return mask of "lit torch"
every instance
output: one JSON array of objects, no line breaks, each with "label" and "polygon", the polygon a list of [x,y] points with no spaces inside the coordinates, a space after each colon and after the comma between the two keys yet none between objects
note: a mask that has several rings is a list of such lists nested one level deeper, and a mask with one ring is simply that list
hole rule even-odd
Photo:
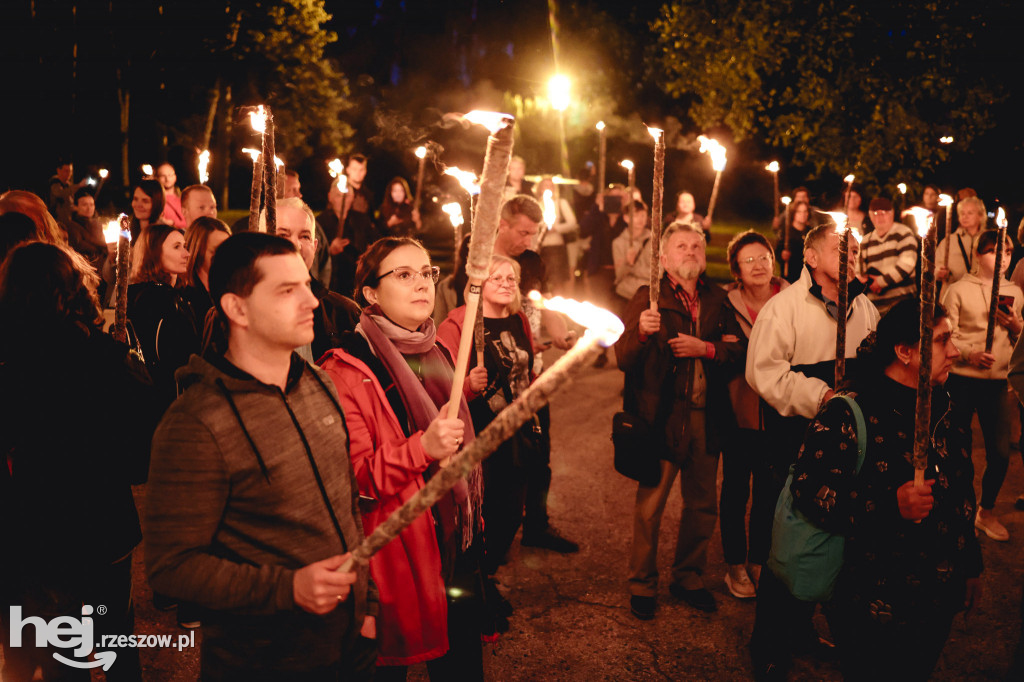
[{"label": "lit torch", "polygon": [[985,348],[985,353],[991,353],[994,342],[994,334],[997,323],[996,314],[998,307],[999,291],[1002,278],[1002,265],[1008,222],[1006,218],[1004,209],[1000,206],[997,212],[996,220],[997,230],[997,241],[995,253],[994,270],[991,291],[990,306]]},{"label": "lit torch", "polygon": [[[665,137],[662,129],[648,127],[648,131],[654,139],[654,170],[651,225],[652,234],[651,241],[651,261],[649,285],[649,301],[651,310],[656,312],[660,293],[660,249],[664,187]],[[631,195],[630,200],[631,207],[629,232],[632,236],[632,208],[633,200]]]},{"label": "lit torch", "polygon": [[492,112],[472,111],[464,116],[464,120],[486,127],[490,131],[480,185],[480,198],[473,220],[467,265],[469,288],[466,297],[466,315],[456,361],[451,397],[448,406],[448,419],[457,418],[472,345],[476,316],[483,283],[487,277],[495,238],[499,222],[504,187],[506,183],[513,145],[514,118],[507,114]]},{"label": "lit torch", "polygon": [[421,190],[423,182],[425,167],[425,160],[427,153],[427,148],[424,146],[418,146],[414,153],[418,160],[418,168],[416,188],[413,205],[413,211],[418,211],[421,204]]},{"label": "lit torch", "polygon": [[557,211],[552,190],[546,188],[543,193],[542,201],[543,215],[547,230],[552,230],[557,218]]},{"label": "lit torch", "polygon": [[199,154],[197,166],[200,184],[206,184],[209,179],[208,168],[211,156],[210,151],[208,150],[204,150]]},{"label": "lit torch", "polygon": [[110,221],[104,231],[105,240],[109,243],[117,242],[115,278],[115,315],[112,335],[117,340],[127,344],[127,294],[129,279],[129,267],[131,259],[131,218],[122,212],[116,220]]},{"label": "lit torch", "polygon": [[825,212],[836,222],[836,232],[839,236],[839,276],[837,296],[837,328],[834,382],[833,389],[837,390],[845,373],[846,345],[846,334],[849,285],[848,281],[849,267],[849,235],[850,231],[847,226],[847,217],[845,213],[833,212]]},{"label": "lit torch", "polygon": [[[365,565],[375,553],[400,534],[402,530],[430,508],[457,483],[504,442],[511,437],[545,405],[557,391],[569,384],[572,376],[592,363],[603,349],[613,344],[624,330],[621,320],[609,312],[586,302],[579,302],[558,297],[546,301],[533,291],[530,296],[536,306],[560,312],[587,328],[583,338],[548,369],[515,400],[497,415],[492,421],[463,451],[451,458],[449,465],[441,469],[419,491],[375,529],[352,553],[351,558],[337,570],[343,572],[351,571],[353,563]],[[475,300],[471,309],[467,307],[467,312],[476,308]],[[485,194],[490,190],[485,186]]]},{"label": "lit torch", "polygon": [[[783,250],[792,253],[789,243],[790,239],[790,206],[792,198],[788,196],[782,196],[781,201],[784,206]],[[783,261],[783,276],[788,277],[789,258]]]},{"label": "lit torch", "polygon": [[931,400],[932,387],[931,380],[935,298],[936,294],[934,271],[935,242],[932,227],[934,217],[931,211],[920,207],[915,207],[909,210],[914,217],[921,243],[921,267],[920,288],[921,292],[919,353],[920,361],[916,401],[913,463],[915,470],[915,485],[923,486],[930,441]]},{"label": "lit torch", "polygon": [[778,175],[780,168],[778,161],[772,161],[764,168],[773,175],[773,220],[777,223],[779,215],[778,209],[780,192],[779,187]]},{"label": "lit torch", "polygon": [[264,165],[261,154],[265,144],[263,140],[266,132],[266,112],[262,103],[248,113],[252,130],[261,135],[260,151],[248,148],[242,150],[251,156],[253,161],[253,174],[251,186],[249,221],[249,232],[259,231],[259,220],[260,202],[263,183]]},{"label": "lit torch", "polygon": [[721,174],[725,167],[727,162],[726,149],[714,139],[708,138],[702,135],[697,138],[700,143],[699,153],[709,153],[712,160],[712,168],[716,171],[716,175],[710,199],[707,213],[707,217],[710,223],[712,219],[720,183]]},{"label": "lit torch", "polygon": [[852,186],[855,180],[855,174],[849,174],[844,178],[845,188],[844,192],[843,213],[848,220],[848,209],[849,197],[852,190]]},{"label": "lit torch", "polygon": [[[453,177],[457,180],[460,186],[467,194],[470,200],[470,223],[472,224],[474,219],[476,200],[481,190],[479,179],[476,174],[470,171],[465,171],[457,167],[446,167],[442,174]],[[455,238],[455,249],[457,253],[461,239],[461,230],[457,230]]]},{"label": "lit torch", "polygon": [[946,246],[944,250],[944,263],[943,267],[948,271],[949,263],[950,245],[952,234],[952,209],[954,202],[953,196],[946,194],[940,194],[939,199],[939,206],[945,207],[945,236]]}]

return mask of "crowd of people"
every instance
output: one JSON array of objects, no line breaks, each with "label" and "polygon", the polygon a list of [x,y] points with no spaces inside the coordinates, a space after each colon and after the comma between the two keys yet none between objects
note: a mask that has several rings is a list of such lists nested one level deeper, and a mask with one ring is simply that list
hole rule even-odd
[{"label": "crowd of people", "polygon": [[[935,315],[931,377],[934,391],[926,483],[913,484],[914,401],[920,369],[917,225],[898,222],[893,201],[850,186],[841,203],[859,237],[843,255],[835,225],[800,187],[770,236],[750,229],[731,238],[726,249],[732,282],[722,287],[706,275],[707,244],[716,229],[683,190],[656,237],[642,194],[620,184],[598,189],[587,176],[570,190],[547,175],[530,185],[522,159],[514,158],[481,301],[482,338],[468,365],[462,395],[452,398],[456,354],[466,321],[468,235],[445,278],[418,237],[425,226],[405,178],[390,180],[378,211],[365,181],[368,157],[353,153],[319,216],[303,201],[298,174],[285,175],[271,235],[266,212],[226,225],[208,186],[177,187],[175,168],[166,162],[131,188],[131,262],[125,344],[107,334],[104,313],[117,304],[115,249],[106,243],[92,188],[63,163],[51,180],[48,201],[20,189],[0,195],[0,371],[4,387],[0,487],[5,519],[28,504],[45,511],[12,528],[8,551],[22,560],[2,563],[2,602],[44,619],[81,616],[83,603],[122,604],[94,621],[100,635],[133,632],[131,554],[142,543],[153,594],[189,628],[202,627],[202,679],[403,680],[410,665],[425,663],[432,680],[483,679],[482,643],[506,632],[514,610],[498,575],[521,531],[521,545],[570,555],[580,548],[549,520],[551,414],[543,408],[435,505],[362,566],[349,564],[350,552],[438,473],[544,371],[544,350],[572,348],[578,334],[562,315],[536,305],[527,293],[582,295],[622,316],[626,332],[595,364],[614,363],[623,374],[623,410],[645,426],[653,478],[637,481],[626,585],[632,615],[650,621],[658,614],[658,541],[663,513],[677,477],[684,502],[669,585],[671,597],[707,614],[719,607],[705,580],[713,529],[720,524],[728,593],[758,603],[750,648],[755,678],[784,679],[792,655],[836,655],[848,679],[928,678],[958,612],[977,606],[982,565],[977,532],[1002,542],[1010,535],[993,511],[1009,466],[1012,408],[1007,386],[1024,392],[1024,351],[1013,351],[1024,326],[1024,266],[1007,279],[1014,246],[1008,236],[1000,253],[981,198],[962,191],[952,233],[940,235],[934,271],[942,287]],[[796,598],[772,557],[777,505],[789,475],[793,506],[818,527],[846,538],[845,561],[827,608],[832,642],[812,625],[815,603]],[[71,674],[44,644],[13,646],[5,631],[3,679],[61,679]],[[846,376],[838,386],[834,375],[839,289],[848,292]],[[975,500],[970,435],[976,412],[986,448],[981,500]],[[107,678],[142,679],[138,654],[121,648]],[[68,513],[109,532],[85,539],[62,523]],[[945,226],[936,188],[928,186],[922,203]],[[148,493],[140,520],[131,488],[144,482]],[[994,278],[1000,278],[994,330],[988,329]],[[53,395],[70,396],[54,429]]]}]

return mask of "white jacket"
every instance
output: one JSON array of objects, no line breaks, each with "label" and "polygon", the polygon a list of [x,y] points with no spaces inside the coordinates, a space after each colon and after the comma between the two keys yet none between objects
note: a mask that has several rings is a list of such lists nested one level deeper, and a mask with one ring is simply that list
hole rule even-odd
[{"label": "white jacket", "polygon": [[[997,323],[994,331],[992,352],[996,359],[992,367],[985,369],[969,364],[971,351],[984,350],[988,327],[992,283],[984,281],[972,274],[968,274],[943,289],[941,301],[948,313],[953,332],[953,341],[960,352],[960,357],[954,364],[951,370],[954,374],[981,379],[1003,379],[1007,377],[1014,341],[1006,327]],[[1024,305],[1024,293],[1021,288],[1004,278],[1000,283],[999,295],[1014,297],[1013,312],[1019,315]]]},{"label": "white jacket", "polygon": [[[798,281],[769,300],[759,313],[750,335],[747,357],[746,378],[751,387],[782,416],[801,416],[809,419],[815,416],[829,384],[813,375],[826,376],[835,360],[836,321],[828,314],[824,302],[811,292],[813,282],[809,269],[805,266]],[[873,304],[862,293],[851,300],[847,325],[847,358],[855,357],[860,342],[877,326],[879,314]]]}]

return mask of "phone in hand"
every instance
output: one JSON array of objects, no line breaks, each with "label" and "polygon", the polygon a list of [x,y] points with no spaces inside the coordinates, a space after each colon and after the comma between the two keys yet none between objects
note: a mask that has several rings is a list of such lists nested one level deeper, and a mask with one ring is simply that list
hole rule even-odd
[{"label": "phone in hand", "polygon": [[1006,295],[999,295],[997,306],[1003,313],[1011,316],[1015,299],[1014,296]]}]

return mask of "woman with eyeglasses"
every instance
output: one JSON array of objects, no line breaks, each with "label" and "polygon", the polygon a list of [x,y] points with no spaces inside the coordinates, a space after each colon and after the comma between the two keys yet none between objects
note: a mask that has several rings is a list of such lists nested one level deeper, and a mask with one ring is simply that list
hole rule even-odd
[{"label": "woman with eyeglasses", "polygon": [[[422,244],[411,238],[388,237],[375,241],[359,259],[355,275],[357,301],[364,307],[358,325],[320,362],[337,387],[349,434],[349,452],[359,488],[363,527],[368,535],[423,486],[474,434],[467,402],[461,399],[458,419],[449,419],[445,410],[452,388],[453,370],[450,356],[436,344],[436,332],[431,316],[439,273]],[[372,558],[369,569],[381,596],[377,621],[379,650],[377,680],[405,680],[408,665],[426,661],[432,679],[483,679],[479,626],[472,619],[477,604],[470,598],[449,596],[474,594],[474,536],[481,526],[482,477],[479,468],[433,508],[433,516],[422,515]]]},{"label": "woman with eyeglasses", "polygon": [[[728,568],[725,579],[726,586],[734,597],[744,599],[755,598],[762,567],[768,556],[775,505],[778,495],[761,445],[764,436],[759,397],[747,382],[742,370],[744,363],[739,363],[739,372],[729,382],[728,388],[736,423],[736,429],[729,429],[723,443],[723,478],[720,499],[720,520],[724,558]],[[770,298],[789,285],[787,281],[774,275],[774,259],[768,239],[751,229],[736,236],[726,248],[730,269],[736,281],[727,288],[729,300],[741,329],[748,338],[758,314]],[[749,525],[745,521],[748,498],[751,502]]]}]

